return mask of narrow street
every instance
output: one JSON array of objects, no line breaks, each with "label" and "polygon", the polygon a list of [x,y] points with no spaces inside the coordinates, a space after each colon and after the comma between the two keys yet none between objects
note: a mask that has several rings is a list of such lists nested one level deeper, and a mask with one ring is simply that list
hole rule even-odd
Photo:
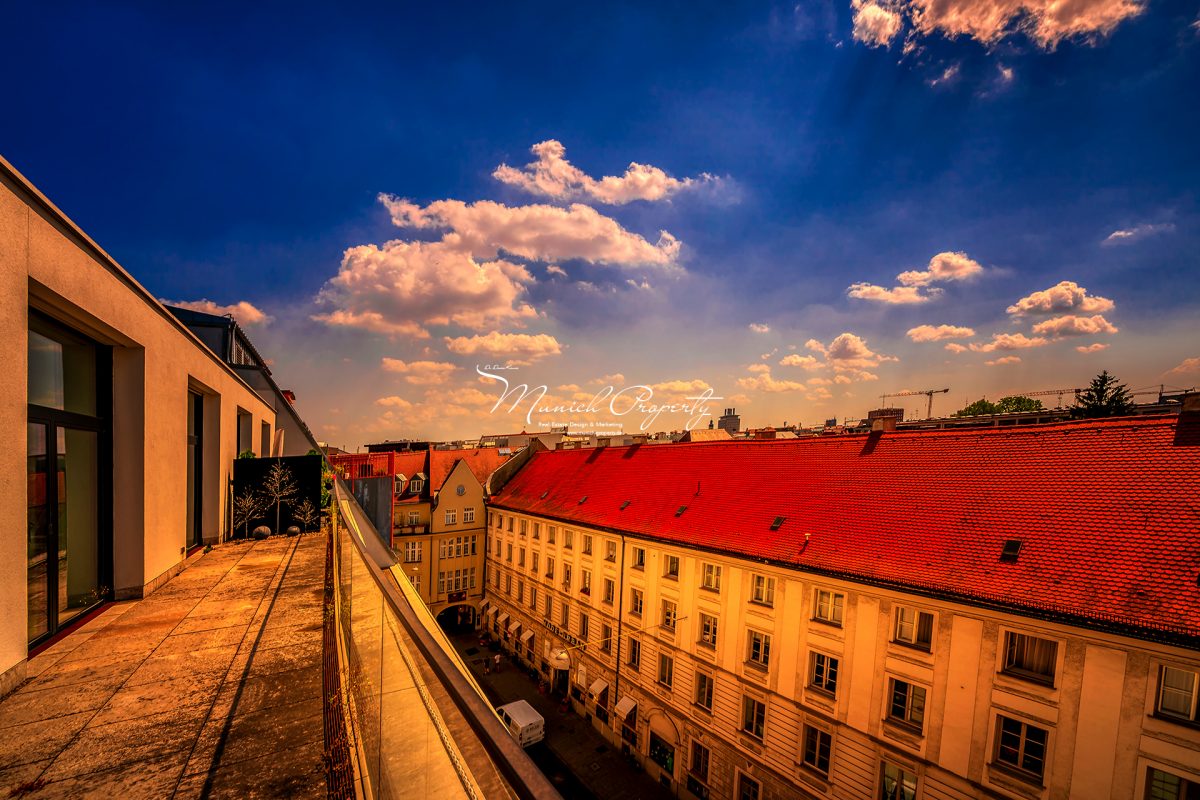
[{"label": "narrow street", "polygon": [[497,706],[520,699],[526,700],[545,718],[545,740],[525,750],[565,797],[601,800],[663,800],[674,795],[656,783],[638,766],[632,763],[591,727],[588,720],[571,711],[562,711],[559,698],[539,692],[536,681],[529,675],[526,667],[516,664],[503,654],[500,672],[483,673],[485,660],[494,658],[496,652],[479,647],[478,632],[450,636],[451,641],[491,700]]}]

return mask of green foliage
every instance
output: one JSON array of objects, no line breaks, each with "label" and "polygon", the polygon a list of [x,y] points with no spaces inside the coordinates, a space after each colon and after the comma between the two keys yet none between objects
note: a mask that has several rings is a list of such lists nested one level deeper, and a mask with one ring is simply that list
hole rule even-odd
[{"label": "green foliage", "polygon": [[997,405],[982,398],[970,404],[952,416],[961,417],[987,415],[997,413]]},{"label": "green foliage", "polygon": [[1091,380],[1089,388],[1076,397],[1076,405],[1071,409],[1073,418],[1099,418],[1121,416],[1131,413],[1134,408],[1133,398],[1124,384],[1119,383],[1117,378],[1104,371]]},{"label": "green foliage", "polygon": [[1043,410],[1043,406],[1042,401],[1022,396],[1009,396],[1001,399],[996,405],[997,413],[1009,413],[1039,411]]},{"label": "green foliage", "polygon": [[252,459],[257,457],[254,451],[248,449],[239,453],[237,457],[239,459]]}]

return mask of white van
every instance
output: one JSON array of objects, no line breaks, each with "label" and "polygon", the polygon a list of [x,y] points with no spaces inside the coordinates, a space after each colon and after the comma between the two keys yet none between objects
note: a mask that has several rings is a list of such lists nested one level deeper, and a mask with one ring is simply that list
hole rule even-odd
[{"label": "white van", "polygon": [[520,746],[526,747],[544,739],[544,719],[527,701],[519,700],[496,708],[501,719]]}]

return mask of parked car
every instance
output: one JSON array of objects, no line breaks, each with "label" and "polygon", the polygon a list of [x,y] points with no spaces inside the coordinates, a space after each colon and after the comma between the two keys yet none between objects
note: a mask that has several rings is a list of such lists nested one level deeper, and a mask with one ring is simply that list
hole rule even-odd
[{"label": "parked car", "polygon": [[545,720],[529,703],[523,700],[518,700],[496,708],[497,712],[511,734],[521,747],[527,747],[544,739]]}]

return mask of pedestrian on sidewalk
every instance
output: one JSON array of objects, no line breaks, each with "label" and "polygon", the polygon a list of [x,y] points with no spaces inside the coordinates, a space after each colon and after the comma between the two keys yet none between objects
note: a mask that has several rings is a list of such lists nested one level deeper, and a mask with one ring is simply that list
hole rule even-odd
[{"label": "pedestrian on sidewalk", "polygon": [[501,670],[501,656],[498,652],[494,657],[495,670],[498,674]]}]

